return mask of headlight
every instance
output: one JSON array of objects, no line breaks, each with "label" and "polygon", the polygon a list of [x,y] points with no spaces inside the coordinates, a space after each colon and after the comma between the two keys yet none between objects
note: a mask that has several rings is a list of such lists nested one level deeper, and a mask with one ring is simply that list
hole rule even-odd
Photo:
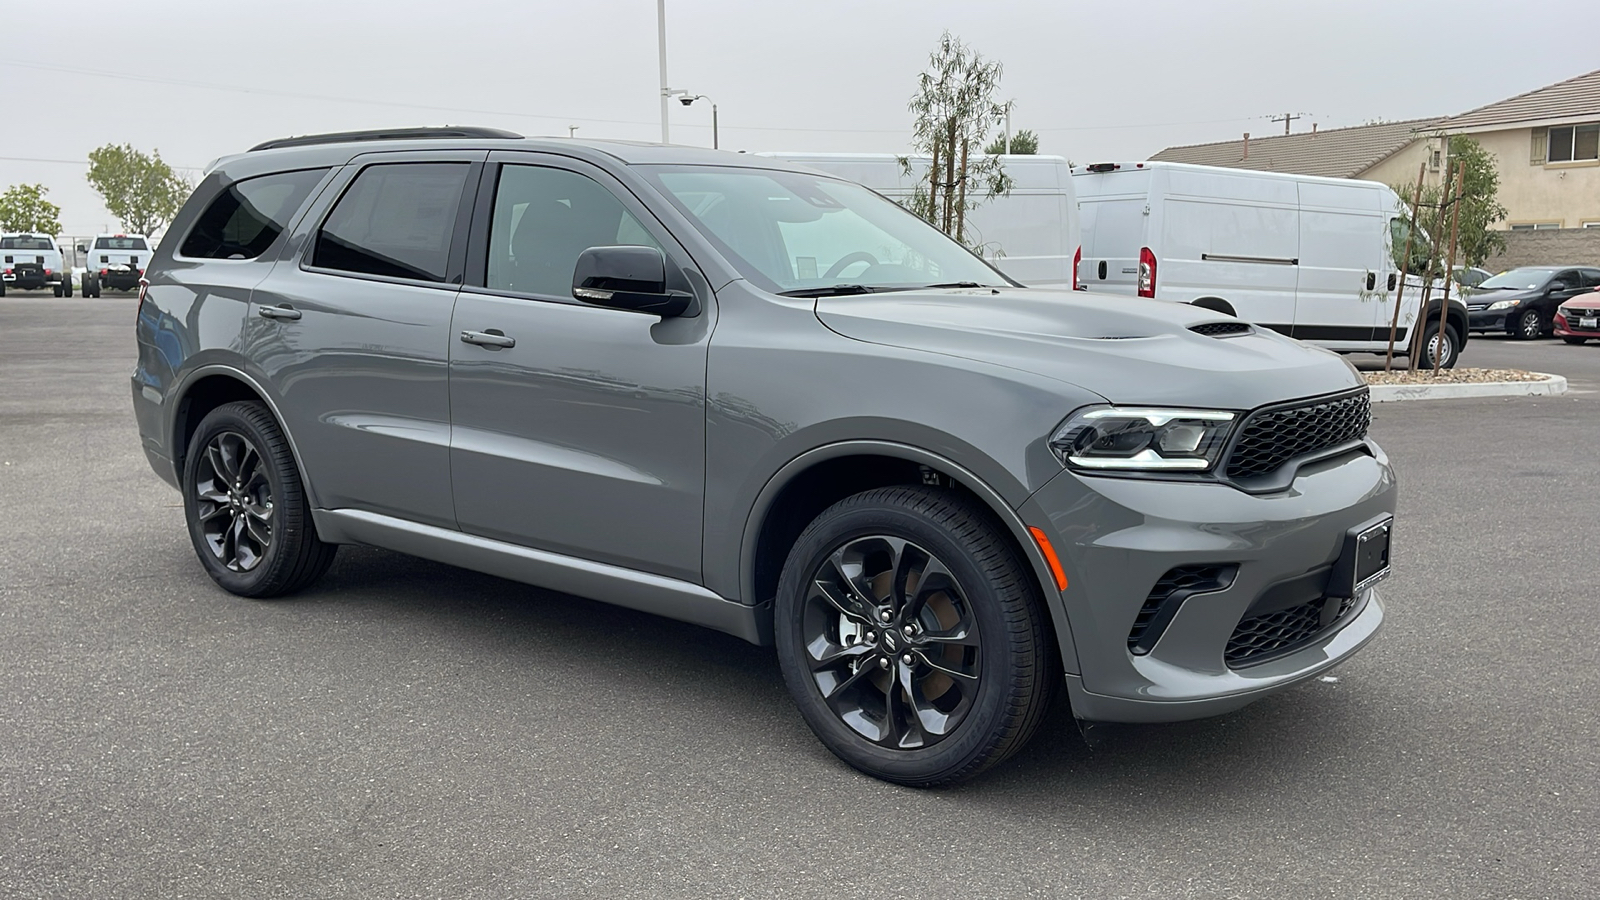
[{"label": "headlight", "polygon": [[1155,408],[1124,408],[1101,406],[1082,409],[1056,430],[1049,441],[1053,450],[1067,465],[1088,470],[1150,471],[1206,471],[1219,459],[1237,415],[1228,411]]},{"label": "headlight", "polygon": [[1513,308],[1519,304],[1519,300],[1512,299],[1497,301],[1488,306],[1488,311],[1501,310]]}]

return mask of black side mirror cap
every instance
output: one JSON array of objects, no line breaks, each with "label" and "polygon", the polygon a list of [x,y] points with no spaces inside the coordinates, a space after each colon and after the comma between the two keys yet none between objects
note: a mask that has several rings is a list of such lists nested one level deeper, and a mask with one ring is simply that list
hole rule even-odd
[{"label": "black side mirror cap", "polygon": [[602,246],[585,249],[577,259],[572,282],[572,297],[597,306],[635,311],[667,318],[683,315],[693,306],[694,296],[681,292],[669,292],[666,286],[666,258],[660,249],[644,246]]},{"label": "black side mirror cap", "polygon": [[1567,289],[1566,283],[1561,281],[1552,281],[1549,287],[1549,291],[1556,292],[1563,291]]}]

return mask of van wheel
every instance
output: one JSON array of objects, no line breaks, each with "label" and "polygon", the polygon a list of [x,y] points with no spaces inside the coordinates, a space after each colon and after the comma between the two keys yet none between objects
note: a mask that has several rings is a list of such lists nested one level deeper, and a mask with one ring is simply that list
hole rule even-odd
[{"label": "van wheel", "polygon": [[1537,310],[1529,309],[1522,313],[1517,320],[1513,334],[1517,339],[1524,340],[1534,339],[1540,337],[1543,331],[1542,319]]},{"label": "van wheel", "polygon": [[775,635],[781,671],[801,714],[824,745],[850,766],[884,780],[918,787],[948,784],[969,778],[1017,751],[1038,728],[1059,680],[1058,665],[1031,572],[1006,536],[971,502],[951,491],[909,486],[875,489],[846,498],[824,511],[800,534],[782,570],[775,607]]},{"label": "van wheel", "polygon": [[245,597],[268,598],[292,593],[314,582],[331,564],[338,546],[322,542],[316,532],[302,482],[286,438],[271,414],[259,403],[235,402],[220,406],[204,417],[195,433],[185,462],[183,484],[185,511],[192,543],[207,573],[225,590]]},{"label": "van wheel", "polygon": [[1435,318],[1428,321],[1423,333],[1423,349],[1421,367],[1431,371],[1442,354],[1443,358],[1438,367],[1444,369],[1454,368],[1459,358],[1460,348],[1460,340],[1453,327],[1446,326],[1441,330],[1439,320]]}]

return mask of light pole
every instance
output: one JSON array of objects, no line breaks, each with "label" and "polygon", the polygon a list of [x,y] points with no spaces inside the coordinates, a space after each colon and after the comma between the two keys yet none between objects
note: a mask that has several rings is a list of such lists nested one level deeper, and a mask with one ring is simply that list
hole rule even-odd
[{"label": "light pole", "polygon": [[658,10],[658,33],[659,55],[661,140],[663,144],[669,143],[668,113],[669,109],[668,101],[671,95],[668,85],[666,47],[665,4],[665,0],[657,0]]},{"label": "light pole", "polygon": [[696,100],[705,99],[711,102],[713,117],[713,149],[719,149],[718,124],[718,110],[717,105],[714,100],[705,95],[688,95],[687,92],[681,92],[680,101],[686,107],[692,105]]}]

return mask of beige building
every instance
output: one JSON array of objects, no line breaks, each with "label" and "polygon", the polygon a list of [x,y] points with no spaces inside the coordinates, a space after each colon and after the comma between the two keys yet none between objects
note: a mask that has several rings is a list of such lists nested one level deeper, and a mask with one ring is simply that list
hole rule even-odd
[{"label": "beige building", "polygon": [[1600,69],[1596,71],[1445,119],[1435,126],[1441,133],[1470,135],[1498,159],[1499,200],[1508,211],[1507,219],[1496,227],[1522,230],[1600,227]]}]

